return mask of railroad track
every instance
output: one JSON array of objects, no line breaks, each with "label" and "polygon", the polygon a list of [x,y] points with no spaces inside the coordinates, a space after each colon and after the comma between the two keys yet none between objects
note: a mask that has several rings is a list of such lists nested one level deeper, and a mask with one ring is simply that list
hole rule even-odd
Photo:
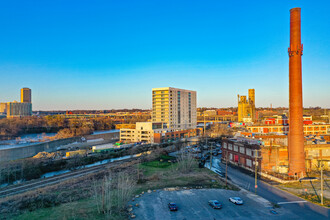
[{"label": "railroad track", "polygon": [[40,179],[34,182],[9,188],[0,190],[0,198],[18,194],[32,190],[55,184],[66,180],[75,178],[99,171],[100,171],[106,167],[108,168],[117,166],[134,158],[129,158],[118,161],[115,161],[110,163],[97,165],[92,167],[85,168],[67,173],[62,174],[55,176],[43,179]]}]

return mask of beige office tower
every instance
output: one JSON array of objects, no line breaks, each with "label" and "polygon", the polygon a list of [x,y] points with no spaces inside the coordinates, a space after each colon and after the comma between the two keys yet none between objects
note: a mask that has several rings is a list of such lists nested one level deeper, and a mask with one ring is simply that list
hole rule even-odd
[{"label": "beige office tower", "polygon": [[22,88],[21,91],[21,102],[24,103],[31,103],[31,89],[27,88]]},{"label": "beige office tower", "polygon": [[168,128],[174,131],[177,130],[183,130],[196,128],[197,124],[197,114],[196,91],[193,91],[175,88],[169,87],[162,88],[156,88],[152,89],[152,108],[153,106],[152,115],[152,122],[163,122],[163,128]]}]

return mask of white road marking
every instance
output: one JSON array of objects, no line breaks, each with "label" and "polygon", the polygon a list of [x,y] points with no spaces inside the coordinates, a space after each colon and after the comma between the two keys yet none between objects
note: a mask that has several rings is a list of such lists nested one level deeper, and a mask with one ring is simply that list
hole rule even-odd
[{"label": "white road marking", "polygon": [[276,204],[285,204],[298,203],[304,203],[308,201],[293,201],[291,202],[280,202]]}]

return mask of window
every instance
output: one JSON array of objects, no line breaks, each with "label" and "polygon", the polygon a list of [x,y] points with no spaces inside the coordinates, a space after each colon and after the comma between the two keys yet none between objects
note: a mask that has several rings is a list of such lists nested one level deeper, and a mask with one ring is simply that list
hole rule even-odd
[{"label": "window", "polygon": [[232,150],[232,144],[228,144],[228,149],[231,150]]},{"label": "window", "polygon": [[245,148],[244,147],[240,147],[240,153],[245,154]]},{"label": "window", "polygon": [[234,151],[238,152],[238,146],[236,145],[234,145]]},{"label": "window", "polygon": [[259,152],[256,150],[251,151],[253,152],[253,156],[256,157],[257,156],[258,157]]},{"label": "window", "polygon": [[246,159],[246,164],[248,167],[252,167],[252,161],[250,159]]},{"label": "window", "polygon": [[225,142],[224,141],[223,146],[226,150],[227,148],[227,143]]},{"label": "window", "polygon": [[246,155],[251,156],[252,156],[252,152],[250,148],[249,150],[247,147],[246,151]]}]

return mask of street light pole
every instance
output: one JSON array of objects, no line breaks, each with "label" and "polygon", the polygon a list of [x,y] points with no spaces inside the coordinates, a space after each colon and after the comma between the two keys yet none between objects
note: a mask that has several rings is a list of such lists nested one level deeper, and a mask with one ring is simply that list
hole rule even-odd
[{"label": "street light pole", "polygon": [[257,158],[255,154],[255,194],[257,194]]},{"label": "street light pole", "polygon": [[255,194],[257,194],[257,178],[258,166],[258,160],[257,162],[258,155],[258,150],[255,150],[255,156],[254,154],[255,158]]},{"label": "street light pole", "polygon": [[323,162],[321,159],[321,205],[323,205]]},{"label": "street light pole", "polygon": [[[208,151],[208,141],[206,131],[206,126],[205,115],[205,111],[203,112],[204,120],[204,136],[206,139],[206,143],[207,149]],[[212,167],[212,146],[211,144],[211,148],[210,163],[210,170]]]},{"label": "street light pole", "polygon": [[211,149],[210,162],[210,170],[212,168],[213,154],[213,145],[211,142]]},{"label": "street light pole", "polygon": [[205,131],[206,127],[205,120],[205,111],[203,112],[204,122],[204,128],[203,133],[205,138]]},{"label": "street light pole", "polygon": [[228,160],[228,152],[226,149],[226,173],[225,177],[226,181],[226,187],[227,185],[227,174]]}]

